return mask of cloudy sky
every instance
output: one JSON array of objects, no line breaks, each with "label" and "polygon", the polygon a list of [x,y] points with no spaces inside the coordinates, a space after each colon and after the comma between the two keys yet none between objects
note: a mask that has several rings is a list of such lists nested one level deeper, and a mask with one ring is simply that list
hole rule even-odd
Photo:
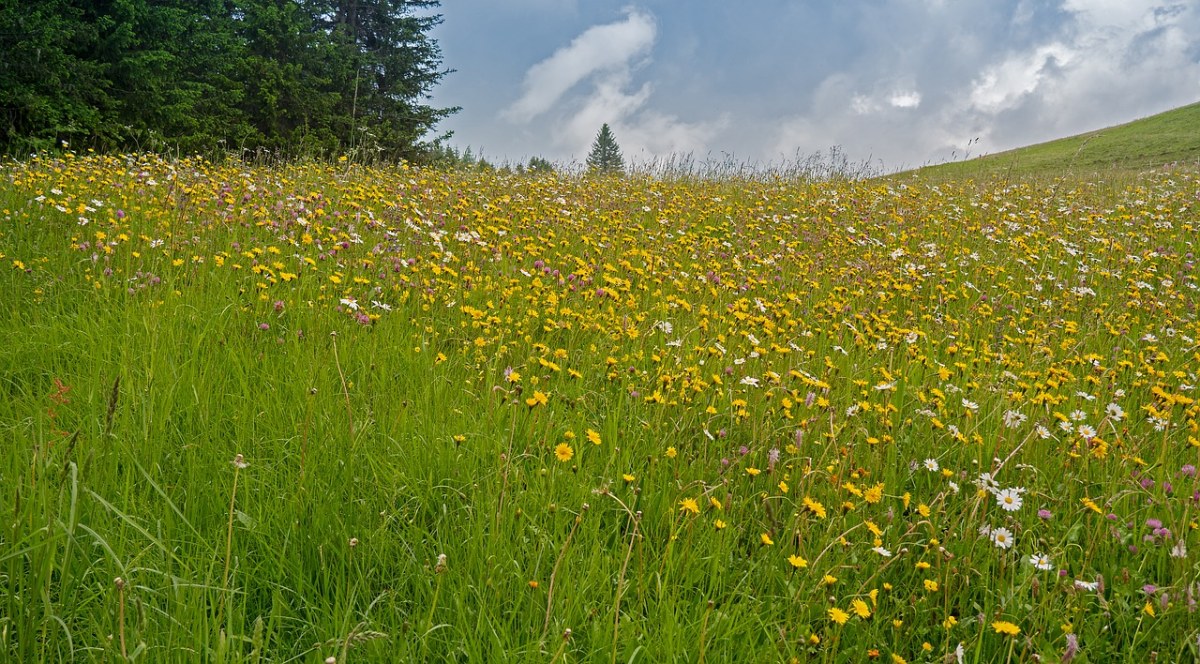
[{"label": "cloudy sky", "polygon": [[536,155],[563,162],[583,159],[601,123],[609,123],[627,159],[640,160],[691,153],[697,160],[732,158],[741,163],[774,164],[837,146],[852,159],[891,170],[993,152],[1120,123],[1200,100],[1200,0],[752,0],[638,0],[442,0],[444,23],[435,30],[447,67],[455,69],[435,90],[434,104],[463,108],[441,126],[454,132],[453,145],[472,148],[494,162],[517,162]]}]

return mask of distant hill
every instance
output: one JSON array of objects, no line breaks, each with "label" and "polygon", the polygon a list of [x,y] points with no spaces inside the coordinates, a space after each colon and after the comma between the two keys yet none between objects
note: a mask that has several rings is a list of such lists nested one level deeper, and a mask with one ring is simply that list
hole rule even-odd
[{"label": "distant hill", "polygon": [[1069,137],[967,160],[929,166],[898,174],[926,178],[980,179],[1003,178],[1053,177],[1063,175],[1084,175],[1100,172],[1135,172],[1179,163],[1200,164],[1200,102],[1127,123]]}]

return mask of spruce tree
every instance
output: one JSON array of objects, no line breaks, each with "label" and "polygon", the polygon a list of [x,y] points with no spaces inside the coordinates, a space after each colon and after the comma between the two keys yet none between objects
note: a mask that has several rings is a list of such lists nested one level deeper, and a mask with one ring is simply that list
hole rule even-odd
[{"label": "spruce tree", "polygon": [[624,164],[619,147],[608,124],[604,123],[599,131],[594,141],[586,162],[590,171],[603,174],[617,174],[623,172]]}]

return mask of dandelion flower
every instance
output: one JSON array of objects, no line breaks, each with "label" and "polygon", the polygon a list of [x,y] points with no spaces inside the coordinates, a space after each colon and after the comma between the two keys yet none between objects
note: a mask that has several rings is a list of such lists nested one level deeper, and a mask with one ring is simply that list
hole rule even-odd
[{"label": "dandelion flower", "polygon": [[561,462],[568,462],[574,457],[574,451],[572,447],[566,443],[559,443],[555,448],[554,452],[557,459]]},{"label": "dandelion flower", "polygon": [[1011,636],[1015,636],[1021,632],[1020,628],[1016,624],[1006,621],[993,621],[991,626],[997,634],[1003,634]]},{"label": "dandelion flower", "polygon": [[600,445],[602,441],[600,434],[594,430],[590,429],[587,429],[586,434],[587,440],[595,445]]},{"label": "dandelion flower", "polygon": [[762,544],[766,546],[770,546],[774,544],[774,541],[770,537],[768,533],[761,533],[760,536],[760,540]]},{"label": "dandelion flower", "polygon": [[848,613],[836,607],[832,607],[828,611],[829,618],[838,625],[844,625],[850,617]]},{"label": "dandelion flower", "polygon": [[804,506],[820,519],[826,518],[826,510],[822,504],[806,496],[803,500]]},{"label": "dandelion flower", "polygon": [[860,599],[854,599],[851,604],[851,607],[853,611],[859,618],[866,619],[872,615],[869,607],[866,602]]},{"label": "dandelion flower", "polygon": [[699,513],[699,508],[696,500],[692,498],[685,498],[680,503],[680,511],[688,512],[694,515]]},{"label": "dandelion flower", "polygon": [[793,554],[788,557],[788,561],[794,568],[798,569],[802,569],[807,567],[808,563],[805,559],[795,554]]}]

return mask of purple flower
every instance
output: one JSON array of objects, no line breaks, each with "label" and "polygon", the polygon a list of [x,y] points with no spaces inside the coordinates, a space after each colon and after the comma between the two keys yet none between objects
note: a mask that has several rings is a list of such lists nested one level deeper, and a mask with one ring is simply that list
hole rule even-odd
[{"label": "purple flower", "polygon": [[1157,529],[1162,527],[1162,522],[1157,519],[1151,518],[1146,520],[1145,525],[1153,529]]},{"label": "purple flower", "polygon": [[264,322],[258,325],[259,329],[265,331],[270,329],[270,327],[268,323]]},{"label": "purple flower", "polygon": [[1153,595],[1158,590],[1156,586],[1152,584],[1146,584],[1142,587],[1142,591],[1148,595]]},{"label": "purple flower", "polygon": [[1051,519],[1053,515],[1049,510],[1045,509],[1039,509],[1037,513],[1038,517],[1043,520],[1047,520]]},{"label": "purple flower", "polygon": [[1154,487],[1155,482],[1151,479],[1147,477],[1140,480],[1140,486],[1144,489],[1150,489]]},{"label": "purple flower", "polygon": [[1066,664],[1074,659],[1079,649],[1077,635],[1070,633],[1066,635],[1067,645],[1061,660],[1062,664]]},{"label": "purple flower", "polygon": [[1187,464],[1181,467],[1180,473],[1185,476],[1190,477],[1196,477],[1197,471],[1196,466],[1191,464]]}]

